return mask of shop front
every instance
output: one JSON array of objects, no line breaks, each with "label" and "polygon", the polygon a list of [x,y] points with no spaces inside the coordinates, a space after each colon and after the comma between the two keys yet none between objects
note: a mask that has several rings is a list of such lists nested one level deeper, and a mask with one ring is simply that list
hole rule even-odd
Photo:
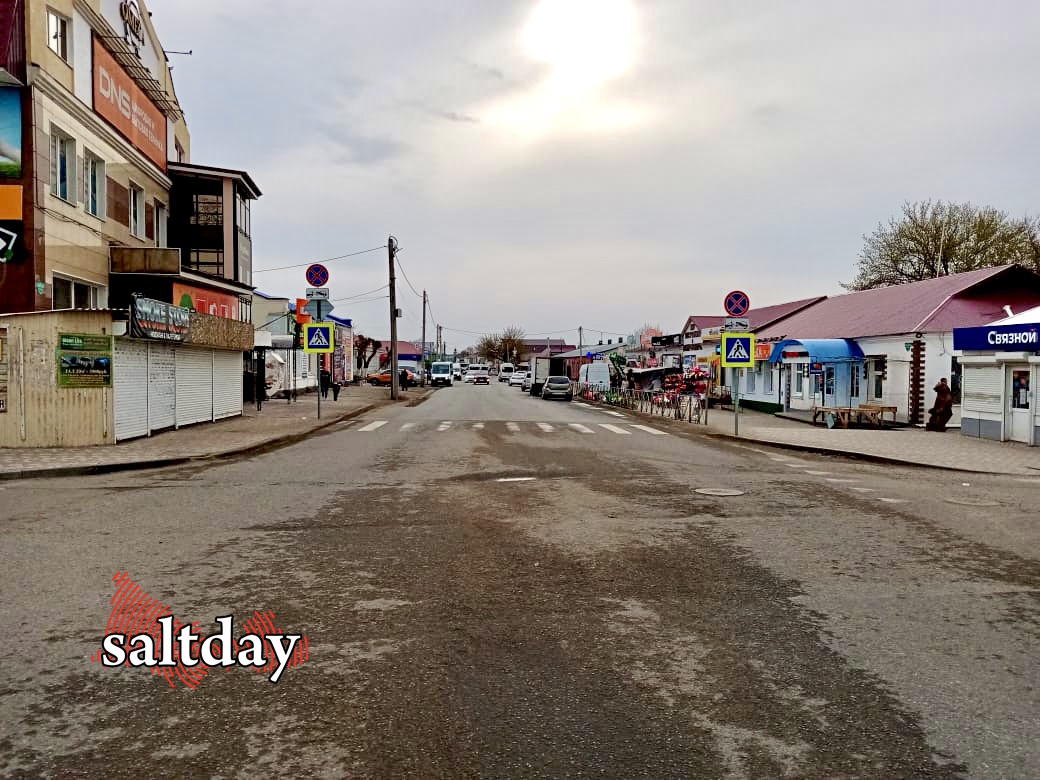
[{"label": "shop front", "polygon": [[817,407],[856,407],[865,401],[865,373],[864,354],[856,342],[849,339],[784,339],[772,345],[768,363],[779,366],[779,402],[784,410],[807,411]]},{"label": "shop front", "polygon": [[1040,447],[1040,410],[1036,401],[1036,389],[1040,380],[1040,307],[1017,317],[1013,317],[990,326],[954,329],[954,349],[964,351],[959,363],[963,366],[963,377],[961,435],[1002,441],[1013,441]]}]

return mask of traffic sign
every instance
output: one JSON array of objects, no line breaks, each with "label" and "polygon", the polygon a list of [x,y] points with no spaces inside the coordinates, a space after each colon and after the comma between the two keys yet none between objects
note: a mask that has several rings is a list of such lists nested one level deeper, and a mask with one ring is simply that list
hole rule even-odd
[{"label": "traffic sign", "polygon": [[727,294],[724,299],[724,307],[726,312],[732,317],[742,317],[750,310],[750,303],[748,295],[742,291],[736,290]]},{"label": "traffic sign", "polygon": [[313,287],[311,288],[307,288],[306,293],[306,297],[308,301],[313,300],[329,300],[330,294],[329,288]]},{"label": "traffic sign", "polygon": [[334,323],[317,322],[304,324],[304,351],[308,353],[330,353],[334,351]]},{"label": "traffic sign", "polygon": [[732,368],[754,368],[755,364],[754,354],[755,350],[755,338],[753,334],[747,333],[724,333],[721,337],[721,366]]},{"label": "traffic sign", "polygon": [[333,311],[334,307],[332,303],[326,300],[317,299],[309,300],[303,310],[310,315],[313,321],[318,322],[322,321]]},{"label": "traffic sign", "polygon": [[740,318],[730,317],[725,319],[724,327],[726,332],[748,332],[750,329],[750,320],[747,318]]},{"label": "traffic sign", "polygon": [[306,278],[308,283],[316,287],[321,287],[328,283],[329,279],[329,273],[326,267],[320,264],[312,264],[306,270]]}]

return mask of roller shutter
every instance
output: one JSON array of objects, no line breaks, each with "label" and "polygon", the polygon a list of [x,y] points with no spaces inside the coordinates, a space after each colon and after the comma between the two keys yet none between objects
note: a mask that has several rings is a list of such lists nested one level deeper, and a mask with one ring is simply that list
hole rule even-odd
[{"label": "roller shutter", "polygon": [[969,412],[983,412],[999,414],[1003,411],[1004,373],[1002,366],[965,366],[963,373],[962,402],[962,414]]},{"label": "roller shutter", "polygon": [[117,441],[148,435],[148,343],[116,338],[113,360],[115,436]]},{"label": "roller shutter", "polygon": [[179,347],[175,349],[176,359],[176,422],[178,426],[212,420],[212,377],[213,367],[212,350],[208,350],[191,347]]},{"label": "roller shutter", "polygon": [[151,430],[155,431],[174,426],[176,422],[175,412],[176,408],[176,361],[174,347],[164,344],[149,344],[148,368],[148,417]]},{"label": "roller shutter", "polygon": [[234,352],[223,350],[214,350],[213,354],[214,400],[214,417],[221,418],[241,414],[243,401],[243,356],[241,352]]}]

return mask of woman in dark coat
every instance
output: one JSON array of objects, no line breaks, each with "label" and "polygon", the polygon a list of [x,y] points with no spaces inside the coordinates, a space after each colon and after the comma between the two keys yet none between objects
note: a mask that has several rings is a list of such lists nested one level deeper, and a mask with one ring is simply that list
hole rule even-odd
[{"label": "woman in dark coat", "polygon": [[933,388],[936,393],[936,397],[933,407],[929,410],[930,418],[926,426],[927,430],[942,432],[946,430],[946,425],[952,416],[953,397],[952,392],[947,382],[946,378],[942,378],[939,383]]}]

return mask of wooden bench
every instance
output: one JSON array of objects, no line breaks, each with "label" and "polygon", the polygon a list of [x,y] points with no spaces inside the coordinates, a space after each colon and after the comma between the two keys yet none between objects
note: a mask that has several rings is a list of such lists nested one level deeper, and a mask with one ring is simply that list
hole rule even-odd
[{"label": "wooden bench", "polygon": [[891,413],[894,424],[897,407],[872,404],[866,404],[856,407],[838,407],[816,406],[812,407],[812,416],[814,425],[820,417],[826,422],[827,414],[832,414],[843,428],[848,428],[853,419],[858,423],[862,424],[864,420],[875,427],[881,427],[884,422],[884,413]]},{"label": "wooden bench", "polygon": [[832,414],[843,428],[849,428],[850,418],[855,410],[851,407],[837,407],[815,406],[811,408],[813,423],[815,425],[818,417],[822,417],[823,421],[826,422],[828,414]]},{"label": "wooden bench", "polygon": [[867,416],[871,423],[880,428],[885,422],[884,415],[889,412],[892,417],[891,423],[895,425],[895,418],[897,411],[897,407],[877,404],[861,404],[857,409],[861,412],[861,416]]}]

